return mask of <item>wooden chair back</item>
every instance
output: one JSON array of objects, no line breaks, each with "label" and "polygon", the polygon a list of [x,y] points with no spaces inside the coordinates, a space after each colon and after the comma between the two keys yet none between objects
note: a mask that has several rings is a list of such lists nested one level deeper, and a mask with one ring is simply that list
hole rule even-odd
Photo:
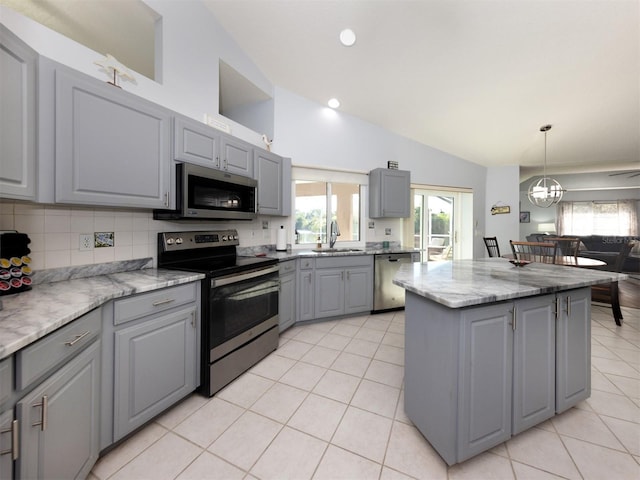
[{"label": "wooden chair back", "polygon": [[577,257],[581,240],[579,238],[565,237],[546,237],[542,240],[545,242],[554,242],[557,244],[558,248],[557,254],[565,256],[570,256]]},{"label": "wooden chair back", "polygon": [[497,237],[483,237],[483,239],[489,255],[489,257],[501,257],[500,253]]},{"label": "wooden chair back", "polygon": [[511,248],[515,259],[523,261],[529,261],[533,262],[554,264],[556,259],[557,245],[556,243],[546,242],[538,242],[514,241],[510,240]]}]

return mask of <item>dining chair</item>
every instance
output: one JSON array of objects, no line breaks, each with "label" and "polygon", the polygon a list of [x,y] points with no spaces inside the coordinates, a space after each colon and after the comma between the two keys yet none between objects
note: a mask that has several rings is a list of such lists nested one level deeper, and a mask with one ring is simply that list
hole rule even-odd
[{"label": "dining chair", "polygon": [[[611,304],[615,322],[617,326],[621,326],[623,318],[619,300],[619,291],[618,282],[614,281],[606,284],[592,285],[591,290],[592,295],[591,297],[593,301]],[[634,241],[623,244],[616,258],[613,268],[608,268],[607,271],[613,271],[617,273],[621,272],[624,263],[634,245]]]},{"label": "dining chair", "polygon": [[547,263],[551,264],[555,263],[557,248],[557,244],[549,242],[538,242],[514,241],[510,240],[511,249],[516,260],[521,260],[542,263]]},{"label": "dining chair", "polygon": [[545,242],[555,242],[558,246],[559,252],[555,252],[560,255],[576,257],[578,256],[579,248],[581,240],[579,238],[569,237],[546,237],[542,240]]},{"label": "dining chair", "polygon": [[500,251],[497,239],[497,237],[483,237],[483,239],[489,255],[489,257],[500,257]]}]

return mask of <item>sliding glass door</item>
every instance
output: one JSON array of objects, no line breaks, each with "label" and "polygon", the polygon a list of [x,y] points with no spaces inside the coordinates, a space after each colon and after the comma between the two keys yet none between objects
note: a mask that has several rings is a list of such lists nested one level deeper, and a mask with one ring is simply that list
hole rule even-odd
[{"label": "sliding glass door", "polygon": [[472,258],[473,245],[472,194],[467,192],[413,188],[413,245],[422,251],[422,261],[443,261],[461,258]]}]

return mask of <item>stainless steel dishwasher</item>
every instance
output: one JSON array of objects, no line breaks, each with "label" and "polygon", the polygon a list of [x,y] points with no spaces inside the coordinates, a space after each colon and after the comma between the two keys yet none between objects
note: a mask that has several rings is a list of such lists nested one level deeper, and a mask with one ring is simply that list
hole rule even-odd
[{"label": "stainless steel dishwasher", "polygon": [[391,283],[401,265],[415,261],[419,261],[419,253],[404,252],[406,253],[396,253],[374,254],[374,277],[373,312],[404,308],[405,302],[405,291],[403,288]]}]

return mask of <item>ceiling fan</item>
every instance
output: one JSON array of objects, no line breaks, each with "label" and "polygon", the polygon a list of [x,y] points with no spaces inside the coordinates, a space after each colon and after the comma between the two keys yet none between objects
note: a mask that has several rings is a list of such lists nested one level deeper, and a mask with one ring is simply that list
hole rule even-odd
[{"label": "ceiling fan", "polygon": [[636,169],[638,170],[633,170],[622,172],[613,173],[609,174],[609,176],[628,175],[630,176],[627,178],[632,178],[638,176],[640,176],[640,170]]}]

